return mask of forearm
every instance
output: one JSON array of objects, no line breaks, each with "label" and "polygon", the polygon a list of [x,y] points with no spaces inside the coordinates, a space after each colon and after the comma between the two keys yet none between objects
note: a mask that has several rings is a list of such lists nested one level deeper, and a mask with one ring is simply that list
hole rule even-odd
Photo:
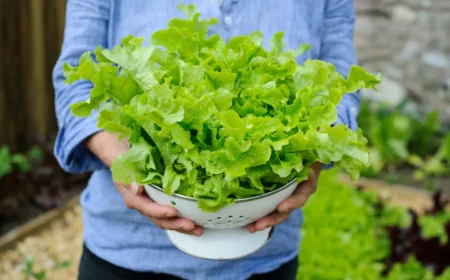
[{"label": "forearm", "polygon": [[103,163],[81,143],[101,130],[97,127],[97,113],[87,118],[78,118],[73,115],[70,110],[70,105],[76,102],[85,100],[89,97],[89,93],[92,88],[92,83],[85,81],[75,83],[71,85],[64,84],[63,64],[67,62],[72,65],[76,65],[84,52],[93,50],[99,45],[107,45],[107,31],[109,12],[109,0],[69,0],[67,4],[64,38],[61,53],[55,66],[53,72],[53,83],[55,90],[55,106],[59,129],[56,140],[54,153],[58,161],[64,170],[71,172],[77,172],[92,171],[103,167]]},{"label": "forearm", "polygon": [[337,107],[338,119],[337,123],[340,123],[348,126],[350,129],[355,130],[358,128],[357,118],[360,106],[359,92],[354,92],[356,93],[345,94],[341,100]]},{"label": "forearm", "polygon": [[95,134],[88,138],[83,142],[84,146],[88,149],[100,159],[104,164],[110,168],[114,160],[120,155],[125,152],[129,149],[129,143],[125,140],[119,140],[117,135],[104,131],[102,131]]},{"label": "forearm", "polygon": [[[325,10],[325,16],[323,29],[320,59],[332,63],[343,76],[347,76],[349,72],[351,65],[357,64],[356,53],[353,42],[354,27],[355,21],[355,9],[353,0],[328,0]],[[341,123],[348,126],[354,131],[357,127],[357,116],[360,104],[359,97],[359,92],[345,94],[342,99],[337,108],[338,114],[338,118],[337,123]]]}]

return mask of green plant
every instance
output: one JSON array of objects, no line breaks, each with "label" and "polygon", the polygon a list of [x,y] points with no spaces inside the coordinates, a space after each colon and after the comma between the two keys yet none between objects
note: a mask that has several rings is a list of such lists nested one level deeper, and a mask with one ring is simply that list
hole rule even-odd
[{"label": "green plant", "polygon": [[411,157],[409,162],[417,168],[414,173],[414,177],[419,180],[421,180],[430,176],[450,175],[450,133],[448,133],[442,142],[441,146],[438,150],[433,156],[428,159],[423,159],[417,156]]},{"label": "green plant", "polygon": [[8,174],[12,171],[12,167],[10,163],[10,156],[8,147],[4,146],[1,146],[3,147],[0,147],[0,179],[2,178]]},{"label": "green plant", "polygon": [[443,128],[439,121],[439,114],[433,111],[428,113],[423,121],[413,117],[413,127],[414,129],[413,136],[410,140],[409,144],[409,148],[413,153],[418,155],[422,157],[426,157],[435,151],[435,149],[439,144],[442,140],[442,136]]},{"label": "green plant", "polygon": [[443,134],[444,129],[440,124],[437,112],[430,112],[422,119],[416,116],[411,116],[403,110],[407,103],[406,101],[394,108],[388,106],[383,104],[373,104],[368,101],[364,101],[361,106],[358,122],[368,140],[368,145],[370,153],[370,165],[361,173],[365,176],[374,177],[382,171],[386,169],[392,173],[399,167],[407,165],[411,165],[417,168],[414,174],[414,179],[426,181],[430,177],[450,174],[450,167],[449,163],[450,155],[450,137]]},{"label": "green plant", "polygon": [[412,126],[413,124],[410,118],[397,112],[392,112],[391,114],[387,114],[376,121],[376,124],[372,124],[367,133],[372,140],[372,144],[387,163],[394,164],[404,161],[408,158],[409,154],[408,147],[408,143],[412,137]]},{"label": "green plant", "polygon": [[[310,199],[304,208],[305,221],[301,230],[302,234],[302,239],[300,251],[300,263],[297,279],[306,280],[310,279],[333,280],[349,279],[356,280],[380,280],[384,279],[393,280],[450,280],[450,265],[440,276],[435,276],[432,270],[417,260],[413,254],[408,257],[408,250],[421,251],[425,264],[432,265],[434,260],[433,250],[416,246],[428,246],[422,242],[421,238],[440,238],[443,245],[447,238],[444,227],[450,221],[450,212],[443,212],[433,216],[427,215],[419,218],[420,230],[412,231],[410,227],[414,222],[407,209],[400,207],[393,207],[381,202],[374,191],[362,191],[341,182],[336,169],[326,171],[321,174],[317,191]],[[393,263],[392,269],[387,265]],[[445,251],[444,247],[439,251]],[[406,259],[406,262],[399,262]],[[427,250],[427,254],[422,253]]]},{"label": "green plant", "polygon": [[27,157],[32,161],[42,162],[44,159],[45,155],[43,150],[38,146],[32,146],[32,147],[28,149],[27,153]]},{"label": "green plant", "polygon": [[434,276],[432,271],[426,268],[419,262],[418,262],[416,258],[410,255],[407,262],[403,263],[399,263],[395,264],[393,268],[389,274],[386,278],[388,280],[435,280],[439,279]]},{"label": "green plant", "polygon": [[23,271],[27,280],[31,279],[40,280],[45,280],[46,278],[46,272],[45,270],[41,270],[37,272],[34,271],[35,259],[33,256],[30,256],[26,258],[24,262],[24,267]]},{"label": "green plant", "polygon": [[379,222],[383,227],[396,226],[403,228],[410,226],[412,221],[410,215],[406,209],[402,207],[397,207],[391,206],[386,203],[382,203],[380,207],[381,207],[381,212],[379,218],[378,216]]},{"label": "green plant", "polygon": [[448,244],[448,238],[445,227],[450,221],[450,211],[445,211],[436,215],[424,215],[419,218],[419,224],[421,227],[423,236],[428,239],[435,238],[439,238],[442,245]]},{"label": "green plant", "polygon": [[4,145],[4,146],[0,147],[0,179],[11,173],[14,169],[15,168],[17,168],[20,172],[25,173],[29,172],[31,169],[31,164],[30,162],[25,155],[21,154],[11,154],[8,146]]},{"label": "green plant", "polygon": [[[383,225],[377,216],[376,205],[376,195],[372,192],[361,192],[351,187],[341,183],[335,170],[330,170],[321,174],[317,191],[310,199],[304,208],[305,222],[302,228],[302,238],[298,279],[305,280],[312,279],[340,280],[344,279],[363,280],[381,279],[381,275],[384,269],[383,260],[389,256],[390,246],[386,233],[383,229]],[[399,221],[396,214],[395,222]]]},{"label": "green plant", "polygon": [[[27,280],[32,280],[30,279],[39,280],[43,280],[47,279],[47,271],[44,269],[37,271],[35,271],[34,267],[36,263],[36,261],[34,257],[33,256],[29,256],[24,260],[23,264],[23,268],[22,270],[25,275],[26,279]],[[55,257],[54,260],[55,264],[52,269],[66,269],[68,268],[73,264],[69,261],[59,261],[57,257]]]},{"label": "green plant", "polygon": [[385,280],[450,280],[450,267],[445,270],[442,274],[438,276],[434,276],[432,271],[421,264],[414,256],[410,256],[407,261],[408,262],[402,263],[396,263]]}]

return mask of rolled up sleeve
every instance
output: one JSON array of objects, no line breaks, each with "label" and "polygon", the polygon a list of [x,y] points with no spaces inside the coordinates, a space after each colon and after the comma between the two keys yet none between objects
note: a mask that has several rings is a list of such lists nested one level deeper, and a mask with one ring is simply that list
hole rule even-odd
[{"label": "rolled up sleeve", "polygon": [[86,118],[75,117],[71,112],[69,106],[76,102],[86,100],[89,96],[92,85],[90,82],[86,81],[77,82],[71,85],[64,85],[63,67],[64,61],[72,65],[78,65],[79,59],[82,54],[87,51],[92,51],[99,45],[105,46],[107,43],[107,36],[109,13],[109,0],[67,0],[66,17],[64,34],[64,38],[60,55],[53,70],[53,82],[55,93],[55,107],[58,126],[59,130],[56,139],[54,151],[56,158],[63,169],[68,172],[77,173],[92,171],[103,168],[103,163],[83,145],[83,141],[90,136],[98,132],[97,123],[98,112]]},{"label": "rolled up sleeve", "polygon": [[[329,62],[336,66],[336,70],[346,77],[350,70],[350,66],[357,63],[356,53],[353,42],[355,19],[355,13],[354,0],[328,0],[325,9],[325,17],[323,27],[321,49],[320,59]],[[357,116],[359,112],[360,104],[359,90],[357,92],[345,94],[341,100],[337,108],[338,114],[338,118],[337,123],[341,123],[348,126],[351,130],[356,130],[358,126],[357,121]]]}]

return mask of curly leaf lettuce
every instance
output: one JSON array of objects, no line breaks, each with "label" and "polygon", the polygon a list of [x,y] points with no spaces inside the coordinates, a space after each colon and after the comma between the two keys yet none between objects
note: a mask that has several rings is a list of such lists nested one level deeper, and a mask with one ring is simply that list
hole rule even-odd
[{"label": "curly leaf lettuce", "polygon": [[198,199],[198,206],[205,211],[216,211],[238,199],[264,194],[293,180],[305,180],[313,162],[333,163],[345,169],[353,178],[357,178],[362,168],[366,166],[369,158],[365,139],[360,130],[354,131],[341,124],[335,125],[337,118],[336,108],[343,95],[364,88],[375,88],[382,77],[372,75],[359,66],[352,66],[346,80],[330,63],[311,59],[299,66],[295,58],[311,48],[303,43],[297,50],[284,51],[283,32],[274,34],[269,51],[262,46],[263,34],[259,32],[233,37],[227,43],[219,35],[207,36],[207,31],[217,20],[200,19],[200,14],[193,5],[180,5],[179,9],[185,13],[186,19],[171,19],[167,28],[156,32],[150,37],[151,46],[143,46],[143,38],[129,35],[123,39],[121,45],[110,50],[99,47],[92,54],[88,52],[82,56],[78,66],[63,65],[67,84],[86,79],[94,84],[89,99],[71,106],[72,114],[82,117],[89,116],[93,110],[100,110],[98,127],[128,140],[132,148],[115,161],[112,167],[113,180],[125,183],[157,184],[168,194],[182,194]]}]

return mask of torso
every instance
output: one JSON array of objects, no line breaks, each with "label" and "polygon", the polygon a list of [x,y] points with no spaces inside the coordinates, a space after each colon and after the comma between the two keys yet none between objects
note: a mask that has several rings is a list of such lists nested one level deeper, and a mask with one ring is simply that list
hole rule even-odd
[{"label": "torso", "polygon": [[[303,222],[303,213],[299,210],[294,211],[288,220],[277,226],[270,242],[262,249],[252,256],[237,261],[225,262],[218,262],[195,259],[181,252],[170,243],[163,231],[137,212],[127,209],[119,193],[110,190],[113,189],[110,170],[104,169],[94,173],[88,187],[84,192],[81,201],[84,211],[86,245],[98,256],[117,265],[135,270],[173,273],[187,279],[240,279],[254,273],[260,273],[276,269],[281,263],[289,260],[299,254],[300,228]],[[269,48],[270,40],[275,32],[285,31],[285,48],[296,49],[302,43],[307,43],[313,46],[312,51],[298,59],[302,60],[319,57],[321,41],[320,29],[324,7],[324,0],[267,0],[261,1],[239,0],[240,1],[224,0],[220,7],[217,0],[196,0],[187,3],[194,3],[205,18],[215,17],[220,21],[209,33],[219,33],[227,40],[233,36],[259,30],[265,35],[264,46]],[[183,17],[182,13],[176,9],[176,5],[187,1],[175,0],[162,0],[158,1],[142,0],[111,0],[108,40],[106,47],[111,48],[120,43],[122,38],[127,35],[143,36],[148,44],[150,35],[157,30],[165,28],[172,17]]]}]

